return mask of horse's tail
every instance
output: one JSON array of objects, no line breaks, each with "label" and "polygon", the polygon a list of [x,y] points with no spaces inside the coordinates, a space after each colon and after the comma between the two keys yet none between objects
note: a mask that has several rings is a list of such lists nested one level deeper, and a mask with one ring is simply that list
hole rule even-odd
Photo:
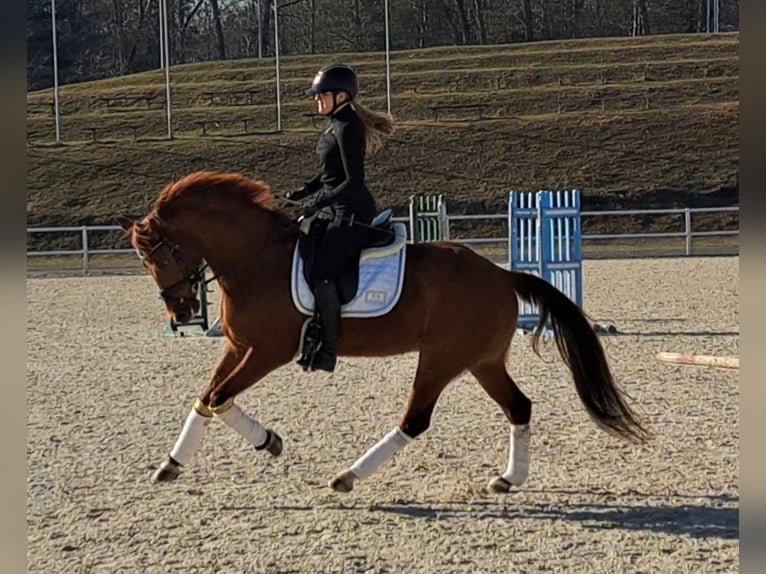
[{"label": "horse's tail", "polygon": [[544,328],[550,322],[559,352],[572,373],[576,391],[590,416],[606,432],[635,443],[643,443],[652,435],[643,428],[636,415],[627,404],[621,390],[616,386],[600,341],[593,328],[580,308],[563,293],[546,281],[529,273],[512,272],[513,289],[520,298],[526,302],[537,306],[540,318],[533,335],[532,347],[539,356],[539,342]]}]

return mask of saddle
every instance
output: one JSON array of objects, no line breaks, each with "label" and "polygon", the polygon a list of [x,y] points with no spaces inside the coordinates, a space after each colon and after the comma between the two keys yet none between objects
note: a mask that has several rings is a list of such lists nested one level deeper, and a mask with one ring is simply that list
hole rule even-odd
[{"label": "saddle", "polygon": [[[392,220],[392,209],[386,209],[378,214],[372,221],[367,233],[367,239],[360,254],[354,262],[348,265],[337,281],[341,305],[345,305],[352,301],[357,294],[359,289],[360,266],[362,261],[381,255],[374,250],[393,246],[398,243],[399,236]],[[298,244],[297,249],[302,265],[302,272],[303,278],[313,294],[314,288],[311,280],[312,274],[312,268],[311,263],[321,234],[316,232],[313,220],[309,225],[308,233],[301,233]]]},{"label": "saddle", "polygon": [[[403,287],[406,251],[406,228],[404,224],[391,222],[392,211],[387,209],[376,216],[371,223],[367,237],[358,259],[349,264],[338,279],[341,305],[341,317],[351,317],[360,318],[381,316],[389,312],[398,302]],[[317,246],[320,233],[312,232],[313,223],[309,223],[308,233],[302,233],[294,254],[291,281],[291,294],[297,309],[307,317],[299,341],[299,350],[302,364],[311,364],[321,338],[321,326],[313,317],[314,306],[313,287],[311,283],[311,265],[312,255]]]}]

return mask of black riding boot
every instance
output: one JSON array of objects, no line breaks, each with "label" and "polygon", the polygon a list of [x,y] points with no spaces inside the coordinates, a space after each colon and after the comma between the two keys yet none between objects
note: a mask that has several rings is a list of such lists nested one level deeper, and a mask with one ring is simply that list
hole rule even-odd
[{"label": "black riding boot", "polygon": [[311,366],[312,369],[333,372],[337,361],[337,344],[341,313],[341,306],[338,291],[335,283],[326,280],[319,283],[315,289],[315,311],[321,326],[321,343]]}]

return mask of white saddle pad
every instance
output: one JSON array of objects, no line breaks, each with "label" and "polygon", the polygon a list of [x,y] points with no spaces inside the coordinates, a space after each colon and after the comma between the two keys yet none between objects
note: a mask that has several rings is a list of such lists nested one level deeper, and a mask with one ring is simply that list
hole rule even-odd
[{"label": "white saddle pad", "polygon": [[[384,247],[374,247],[363,250],[360,259],[358,287],[355,297],[341,308],[341,317],[367,318],[380,316],[389,312],[398,302],[403,287],[406,252],[406,228],[404,224],[397,222],[392,225],[397,236],[392,244]],[[296,245],[293,260],[291,276],[291,292],[294,303],[299,311],[308,316],[313,316],[314,297],[304,277],[304,266]]]}]

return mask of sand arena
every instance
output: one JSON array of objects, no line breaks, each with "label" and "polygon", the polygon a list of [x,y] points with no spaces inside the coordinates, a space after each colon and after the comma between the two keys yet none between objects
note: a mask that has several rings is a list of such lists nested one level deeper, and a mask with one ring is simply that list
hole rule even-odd
[{"label": "sand arena", "polygon": [[663,364],[654,359],[659,350],[738,356],[738,257],[584,262],[586,308],[598,319],[613,321],[623,334],[602,337],[618,382],[630,393],[657,438],[639,449],[607,436],[586,417],[564,365],[549,345],[542,360],[531,352],[528,338],[516,336],[509,362],[511,373],[533,402],[531,465],[528,483],[512,495],[488,494],[485,483],[506,466],[508,425],[500,410],[468,374],[450,384],[438,404],[430,430],[347,496],[332,492],[325,484],[393,426],[402,414],[417,360],[414,355],[384,359],[342,359],[335,375],[305,374],[292,365],[279,369],[239,398],[242,408],[279,431],[285,442],[280,459],[255,451],[220,421],[214,421],[192,465],[175,482],[158,486],[150,482],[151,473],[173,444],[196,395],[207,382],[221,352],[221,340],[201,338],[174,339],[158,336],[164,326],[162,305],[149,276],[28,279],[27,346],[28,445],[27,498],[29,572],[47,573],[279,573],[738,572],[739,371]]}]

